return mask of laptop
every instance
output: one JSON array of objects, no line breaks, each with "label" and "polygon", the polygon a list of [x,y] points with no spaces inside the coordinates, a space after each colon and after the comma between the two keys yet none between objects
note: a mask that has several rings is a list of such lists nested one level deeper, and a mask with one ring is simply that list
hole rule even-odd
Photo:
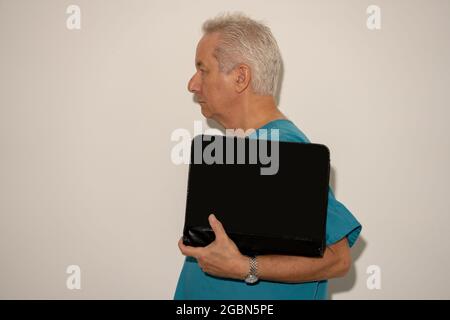
[{"label": "laptop", "polygon": [[212,135],[198,135],[192,141],[188,179],[183,244],[196,247],[208,246],[215,238],[214,233],[209,224],[208,217],[212,212],[223,225],[228,236],[235,242],[241,253],[247,255],[276,254],[295,255],[311,257],[322,257],[324,253],[330,167],[330,154],[327,146],[319,144],[277,141],[244,137]]}]

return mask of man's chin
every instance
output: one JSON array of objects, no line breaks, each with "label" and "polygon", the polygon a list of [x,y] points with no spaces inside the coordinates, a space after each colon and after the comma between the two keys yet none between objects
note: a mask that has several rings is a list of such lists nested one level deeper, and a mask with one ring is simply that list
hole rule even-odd
[{"label": "man's chin", "polygon": [[206,118],[208,118],[208,119],[212,117],[212,114],[206,110],[206,109],[202,107],[201,110],[202,115]]}]

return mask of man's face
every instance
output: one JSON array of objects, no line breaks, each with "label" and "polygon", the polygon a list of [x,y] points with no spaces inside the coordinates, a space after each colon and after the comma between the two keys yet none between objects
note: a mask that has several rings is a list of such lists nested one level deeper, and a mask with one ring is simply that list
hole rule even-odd
[{"label": "man's face", "polygon": [[193,75],[188,84],[188,90],[193,93],[195,101],[200,104],[202,114],[207,118],[212,118],[219,121],[231,111],[229,107],[233,100],[234,94],[233,83],[232,79],[233,71],[228,75],[219,71],[219,63],[213,55],[219,37],[218,33],[206,35],[199,41],[196,52],[195,65],[196,63],[196,73]]}]

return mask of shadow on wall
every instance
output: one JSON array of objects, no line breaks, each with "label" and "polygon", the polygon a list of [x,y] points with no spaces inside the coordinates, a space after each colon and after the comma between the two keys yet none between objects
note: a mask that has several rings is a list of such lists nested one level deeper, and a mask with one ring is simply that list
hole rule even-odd
[{"label": "shadow on wall", "polygon": [[366,240],[360,236],[351,251],[352,261],[353,259],[352,267],[346,277],[329,280],[328,288],[329,286],[329,299],[333,299],[333,295],[338,293],[347,292],[352,290],[357,281],[356,270],[354,265],[355,261],[359,258],[367,245]]},{"label": "shadow on wall", "polygon": [[[351,290],[356,283],[357,278],[356,274],[355,265],[355,261],[359,258],[366,247],[367,243],[365,239],[361,236],[360,236],[354,246],[351,248],[352,264],[351,268],[348,274],[344,278],[330,279],[328,285],[329,299],[333,299],[333,295],[337,293],[347,292]],[[330,185],[338,201],[340,200],[336,193],[337,176],[336,172],[331,165],[330,172]],[[354,214],[356,219],[358,219],[357,215],[349,209],[352,214]],[[342,204],[346,205],[345,203]]]}]

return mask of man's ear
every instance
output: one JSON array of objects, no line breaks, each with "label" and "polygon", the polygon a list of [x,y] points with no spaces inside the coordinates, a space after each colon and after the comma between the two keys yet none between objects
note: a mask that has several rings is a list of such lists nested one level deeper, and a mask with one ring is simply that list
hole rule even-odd
[{"label": "man's ear", "polygon": [[243,64],[239,64],[235,69],[235,87],[237,92],[240,93],[244,91],[250,85],[251,79],[251,70],[248,65]]}]

